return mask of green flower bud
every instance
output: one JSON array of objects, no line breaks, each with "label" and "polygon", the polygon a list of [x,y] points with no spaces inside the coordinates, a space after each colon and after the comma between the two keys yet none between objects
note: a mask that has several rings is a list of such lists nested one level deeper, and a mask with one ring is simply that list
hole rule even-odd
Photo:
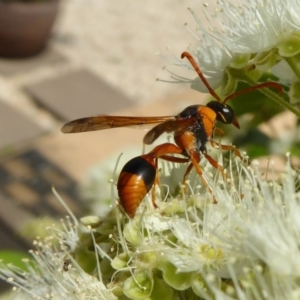
[{"label": "green flower bud", "polygon": [[167,284],[168,284],[177,290],[184,290],[190,287],[191,285],[191,281],[194,274],[195,273],[188,273],[178,272],[178,271],[174,265],[169,262],[165,261],[160,267],[163,273],[163,278]]},{"label": "green flower bud", "polygon": [[136,246],[140,245],[142,238],[141,233],[138,229],[138,226],[136,222],[135,221],[131,221],[125,225],[123,233],[126,240],[135,246]]},{"label": "green flower bud", "polygon": [[137,271],[129,278],[125,281],[123,291],[126,296],[131,299],[136,300],[140,300],[149,298],[152,292],[154,283],[151,272],[147,270],[142,270],[144,271]]},{"label": "green flower bud", "polygon": [[296,35],[297,34],[293,34],[288,37],[284,39],[279,43],[278,48],[279,54],[283,57],[291,57],[296,55],[300,53],[300,36]]},{"label": "green flower bud", "polygon": [[250,59],[250,54],[238,53],[236,53],[232,59],[232,60],[229,65],[233,68],[238,69],[244,68],[248,63]]},{"label": "green flower bud", "polygon": [[83,225],[88,226],[90,226],[92,228],[97,228],[101,223],[101,218],[100,218],[97,216],[86,216],[84,217],[83,217],[79,220],[81,221]]},{"label": "green flower bud", "polygon": [[130,257],[129,253],[125,252],[123,253],[122,253],[117,256],[112,260],[111,265],[114,269],[119,270],[127,267]]}]

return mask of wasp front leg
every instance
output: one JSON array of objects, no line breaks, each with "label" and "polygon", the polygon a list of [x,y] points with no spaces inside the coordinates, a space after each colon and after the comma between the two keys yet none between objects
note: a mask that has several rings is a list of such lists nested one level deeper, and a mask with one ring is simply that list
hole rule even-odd
[{"label": "wasp front leg", "polygon": [[215,136],[215,134],[216,134],[222,137],[225,135],[224,131],[220,128],[216,127],[214,130],[214,135],[213,136]]},{"label": "wasp front leg", "polygon": [[239,150],[233,145],[224,145],[215,141],[211,139],[210,142],[212,147],[216,149],[226,150],[229,151],[233,151],[237,157],[238,157],[242,160],[244,160],[244,159],[241,154]]}]

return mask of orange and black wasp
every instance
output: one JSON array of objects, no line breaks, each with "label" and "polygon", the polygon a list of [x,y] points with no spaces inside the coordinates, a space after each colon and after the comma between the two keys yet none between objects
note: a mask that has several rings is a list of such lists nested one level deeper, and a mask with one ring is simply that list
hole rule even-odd
[{"label": "orange and black wasp", "polygon": [[[117,186],[120,202],[126,213],[133,218],[139,205],[154,184],[158,182],[157,162],[158,158],[168,161],[182,163],[189,163],[186,171],[183,177],[184,184],[188,175],[194,166],[204,185],[213,194],[212,188],[210,186],[204,173],[199,165],[200,159],[200,154],[204,156],[212,166],[220,171],[224,178],[226,178],[225,172],[215,159],[210,156],[207,152],[206,145],[209,141],[212,147],[224,150],[233,150],[238,157],[242,158],[241,154],[235,146],[227,145],[223,145],[213,140],[213,135],[216,128],[215,126],[217,121],[226,124],[232,124],[238,128],[240,126],[233,110],[226,102],[231,99],[242,94],[255,90],[268,87],[272,87],[282,91],[281,86],[276,83],[272,82],[263,83],[232,94],[228,96],[222,101],[208,83],[194,59],[188,52],[183,52],[180,58],[187,58],[207,88],[209,92],[216,100],[211,101],[204,105],[193,105],[186,108],[176,116],[146,117],[109,116],[103,115],[78,119],[65,124],[61,129],[63,133],[74,133],[92,131],[121,127],[151,125],[155,126],[146,133],[143,140],[144,144],[151,145],[162,133],[173,133],[175,144],[171,143],[164,143],[155,147],[153,150],[146,154],[134,158],[125,164],[119,176]],[[153,193],[152,193],[152,201],[155,208],[156,206]]]}]

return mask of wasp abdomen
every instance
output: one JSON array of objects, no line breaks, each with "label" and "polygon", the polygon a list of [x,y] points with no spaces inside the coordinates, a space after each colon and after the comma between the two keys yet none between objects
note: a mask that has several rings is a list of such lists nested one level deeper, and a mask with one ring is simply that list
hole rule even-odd
[{"label": "wasp abdomen", "polygon": [[142,156],[136,157],[127,162],[123,168],[120,174],[117,185],[118,193],[120,200],[120,202],[126,213],[132,218],[133,218],[138,207],[141,202],[149,191],[153,185],[156,175],[156,169],[154,157],[147,155]]}]

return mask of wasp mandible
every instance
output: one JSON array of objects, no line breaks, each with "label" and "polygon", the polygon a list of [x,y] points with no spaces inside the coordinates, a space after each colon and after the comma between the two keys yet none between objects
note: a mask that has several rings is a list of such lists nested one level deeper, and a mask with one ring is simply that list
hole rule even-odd
[{"label": "wasp mandible", "polygon": [[[122,127],[151,125],[155,126],[144,136],[143,142],[148,145],[152,144],[158,137],[164,133],[173,133],[174,140],[175,144],[169,143],[164,143],[155,147],[153,150],[146,154],[134,158],[125,164],[119,176],[117,186],[120,203],[129,217],[133,218],[139,205],[154,184],[158,184],[157,159],[162,159],[168,161],[182,163],[189,163],[183,178],[184,184],[188,175],[194,167],[205,187],[213,194],[213,192],[199,164],[200,160],[200,154],[204,156],[213,167],[219,170],[224,178],[226,178],[225,172],[215,159],[210,156],[207,152],[206,145],[209,141],[212,147],[224,150],[230,150],[234,151],[235,155],[243,159],[238,149],[231,145],[223,145],[213,140],[213,136],[217,120],[218,121],[225,124],[232,124],[239,129],[239,124],[232,107],[226,104],[227,101],[235,97],[248,92],[263,88],[275,88],[282,93],[282,88],[279,84],[272,82],[268,82],[257,85],[232,94],[226,97],[223,101],[210,86],[193,57],[187,52],[183,52],[180,58],[187,58],[210,93],[216,99],[209,102],[205,105],[191,105],[186,108],[176,116],[146,117],[109,116],[103,115],[78,119],[70,122],[64,125],[61,130],[64,133],[77,133]],[[152,200],[154,207],[156,207],[153,193]]]}]

